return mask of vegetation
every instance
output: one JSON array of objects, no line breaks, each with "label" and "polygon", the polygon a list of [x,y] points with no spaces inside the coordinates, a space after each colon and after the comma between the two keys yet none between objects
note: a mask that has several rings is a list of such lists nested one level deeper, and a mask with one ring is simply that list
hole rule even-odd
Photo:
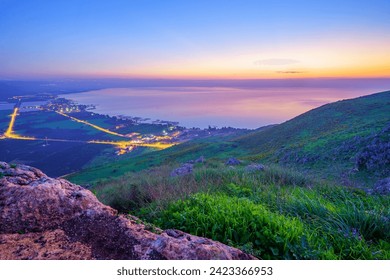
[{"label": "vegetation", "polygon": [[212,161],[204,165],[198,164],[193,174],[180,177],[169,177],[170,168],[167,166],[125,175],[119,179],[100,184],[92,190],[104,202],[124,212],[130,212],[151,223],[164,229],[175,228],[194,234],[211,238],[236,247],[264,259],[390,259],[390,198],[386,196],[371,196],[362,191],[320,182],[293,171],[272,166],[262,171],[249,172],[243,167],[230,168],[217,161]]},{"label": "vegetation", "polygon": [[[234,246],[263,259],[390,259],[390,195],[369,195],[364,190],[373,186],[377,180],[390,176],[390,91],[360,98],[332,103],[313,110],[284,123],[249,133],[241,132],[225,137],[213,137],[194,140],[157,152],[141,149],[120,159],[107,163],[110,157],[102,154],[97,158],[95,151],[90,151],[94,156],[87,169],[67,177],[73,182],[89,186],[99,199],[122,212],[138,216],[148,223],[165,229],[176,228],[190,233],[207,237]],[[206,155],[206,162],[194,163],[192,173],[181,176],[171,176],[171,172],[180,164],[197,159]],[[228,167],[224,163],[228,157],[239,157],[241,165]],[[253,162],[266,164],[264,170],[253,170],[246,167]],[[73,146],[63,153],[64,159],[77,153]],[[96,123],[109,121],[95,118]],[[8,140],[2,140],[7,150]],[[50,153],[42,156],[46,161]],[[24,153],[27,147],[19,147]],[[18,147],[14,144],[13,149],[18,151]]]},{"label": "vegetation", "polygon": [[292,166],[301,170],[308,170],[313,174],[327,179],[342,180],[344,184],[366,186],[381,177],[390,176],[390,150],[389,141],[390,119],[389,115],[390,109],[390,91],[362,97],[328,104],[312,110],[282,124],[266,130],[258,131],[245,135],[235,139],[239,146],[249,151],[247,159],[258,160]]},{"label": "vegetation", "polygon": [[[282,124],[239,136],[222,139],[214,138],[191,141],[160,152],[153,152],[107,165],[91,168],[70,178],[75,181],[92,181],[95,194],[104,202],[125,213],[136,215],[148,222],[164,229],[175,228],[194,234],[204,236],[234,246],[263,259],[390,259],[390,195],[368,195],[363,188],[371,187],[378,179],[390,176],[389,118],[390,104],[390,91],[361,98],[337,102],[320,107]],[[193,160],[203,155],[209,155],[205,163],[195,163],[193,173],[183,176],[171,177],[170,173],[178,164]],[[230,156],[239,157],[243,163],[239,166],[229,167],[224,165],[224,161]],[[264,170],[254,170],[244,167],[253,162],[260,162],[267,165]]]},{"label": "vegetation", "polygon": [[179,145],[160,151],[145,153],[145,151],[133,153],[128,156],[119,159],[115,161],[105,162],[103,164],[84,169],[66,178],[77,184],[88,184],[95,185],[100,184],[104,181],[110,181],[120,177],[129,172],[136,172],[163,165],[173,165],[206,155],[214,155],[214,158],[221,159],[232,156],[242,156],[246,154],[245,150],[239,148],[237,144],[230,142],[223,138],[217,137],[213,137],[206,139],[189,141]]},{"label": "vegetation", "polygon": [[139,171],[155,166],[181,163],[198,157],[202,155],[216,159],[223,159],[232,156],[251,161],[260,161],[264,163],[281,165],[296,169],[306,174],[309,173],[315,177],[333,181],[344,185],[362,187],[371,187],[378,179],[390,176],[390,152],[389,139],[390,118],[388,112],[390,112],[390,91],[358,98],[331,103],[310,111],[282,124],[263,128],[250,133],[239,133],[228,138],[212,137],[205,139],[190,141],[166,150],[135,157],[86,169],[68,178],[74,182],[83,184],[87,183],[94,184],[99,180],[116,178],[123,175],[127,172]]}]

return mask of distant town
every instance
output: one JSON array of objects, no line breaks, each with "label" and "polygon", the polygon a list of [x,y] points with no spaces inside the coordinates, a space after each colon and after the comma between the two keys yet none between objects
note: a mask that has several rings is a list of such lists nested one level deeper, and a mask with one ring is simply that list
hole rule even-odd
[{"label": "distant town", "polygon": [[[66,98],[60,98],[52,94],[40,94],[31,96],[13,96],[9,101],[15,104],[13,112],[10,116],[8,127],[4,133],[0,135],[0,139],[7,139],[50,142],[84,142],[90,144],[113,145],[116,149],[116,155],[122,155],[131,152],[137,147],[146,147],[158,149],[165,149],[180,143],[196,138],[208,137],[214,135],[228,135],[238,130],[230,127],[217,128],[209,126],[207,129],[193,128],[187,128],[179,126],[179,122],[166,121],[162,120],[151,120],[148,118],[135,117],[122,115],[116,116],[101,115],[91,112],[95,109],[95,105],[78,104]],[[83,124],[106,134],[117,137],[115,140],[99,139],[88,140],[88,141],[76,139],[72,140],[57,138],[49,138],[42,135],[41,137],[22,135],[14,131],[18,116],[26,112],[35,112],[33,111],[48,112],[53,112],[71,121]],[[150,133],[142,133],[128,130],[132,127],[149,125],[161,127],[161,131]],[[103,116],[111,121],[111,127],[106,127],[92,123],[96,116],[102,117]]]}]

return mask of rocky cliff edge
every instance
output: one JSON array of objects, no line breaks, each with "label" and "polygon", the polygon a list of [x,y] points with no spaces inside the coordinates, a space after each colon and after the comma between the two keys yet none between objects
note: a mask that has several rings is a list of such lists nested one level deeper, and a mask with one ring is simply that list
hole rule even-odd
[{"label": "rocky cliff edge", "polygon": [[234,248],[212,240],[195,236],[173,229],[162,231],[158,229],[148,230],[144,224],[135,218],[118,215],[117,211],[99,202],[91,192],[79,186],[62,179],[55,179],[48,177],[38,169],[23,165],[10,165],[0,161],[0,259],[151,259],[254,259],[254,257]]}]

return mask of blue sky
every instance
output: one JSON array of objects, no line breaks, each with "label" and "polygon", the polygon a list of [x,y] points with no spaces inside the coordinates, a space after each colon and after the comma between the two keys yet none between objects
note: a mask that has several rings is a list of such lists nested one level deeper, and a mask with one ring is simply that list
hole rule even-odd
[{"label": "blue sky", "polygon": [[185,1],[150,1],[146,0],[126,1],[14,1],[0,0],[0,77],[90,76],[110,77],[217,78],[349,77],[390,77],[390,72],[390,11],[390,1]]}]

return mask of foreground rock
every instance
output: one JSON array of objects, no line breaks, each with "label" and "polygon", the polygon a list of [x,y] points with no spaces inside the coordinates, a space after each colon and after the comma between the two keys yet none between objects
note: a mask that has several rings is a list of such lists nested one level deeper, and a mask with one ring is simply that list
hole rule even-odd
[{"label": "foreground rock", "polygon": [[5,163],[0,163],[0,259],[255,259],[239,250],[211,240],[187,234],[177,230],[170,230],[162,231],[155,228],[155,232],[148,231],[143,224],[134,219],[128,219],[117,214],[115,210],[99,202],[93,194],[89,191],[62,179],[51,179],[37,169],[21,165],[12,167]]}]

